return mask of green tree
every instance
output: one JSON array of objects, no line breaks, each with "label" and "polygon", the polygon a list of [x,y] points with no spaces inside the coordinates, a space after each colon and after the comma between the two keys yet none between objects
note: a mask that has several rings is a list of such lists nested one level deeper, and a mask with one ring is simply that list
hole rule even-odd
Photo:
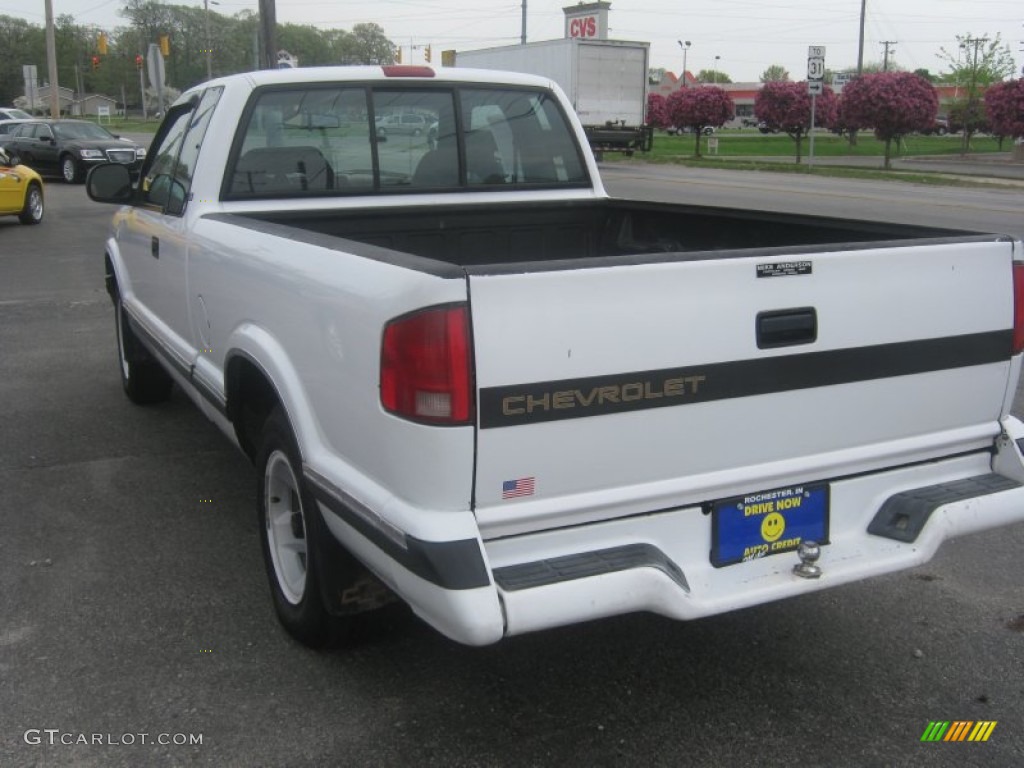
[{"label": "green tree", "polygon": [[277,33],[277,42],[280,49],[286,50],[299,58],[300,66],[320,66],[334,64],[331,46],[326,36],[318,29],[310,25],[286,24],[278,24]]},{"label": "green tree", "polygon": [[382,27],[374,23],[355,24],[347,40],[349,48],[345,55],[340,63],[348,64],[385,65],[394,63],[395,52],[396,48],[395,44],[387,38]]},{"label": "green tree", "polygon": [[985,115],[982,95],[988,86],[1002,81],[1013,74],[1015,69],[1014,60],[1008,46],[1002,44],[999,34],[993,39],[985,37],[973,37],[969,34],[956,36],[957,46],[955,52],[942,48],[939,57],[950,68],[940,76],[940,82],[956,85],[963,89],[961,96],[950,105],[951,116],[955,114],[963,132],[962,151],[967,153],[972,135],[985,127]]},{"label": "green tree", "polygon": [[706,84],[716,84],[731,83],[732,81],[726,73],[711,69],[703,69],[697,74],[696,79],[700,82]]},{"label": "green tree", "polygon": [[15,98],[24,94],[24,84],[22,74],[22,66],[36,64],[40,78],[46,78],[45,42],[43,29],[32,25],[21,19],[0,15],[0,104],[12,104]]},{"label": "green tree", "polygon": [[949,69],[940,74],[939,79],[940,83],[966,86],[985,87],[993,83],[1000,82],[1012,76],[1015,71],[1014,59],[1009,47],[1002,43],[998,33],[993,40],[986,37],[975,37],[969,34],[956,36],[957,46],[953,51],[941,47],[938,57]]},{"label": "green tree", "polygon": [[790,74],[783,65],[773,64],[766,69],[760,76],[760,82],[764,83],[775,82],[790,82]]}]

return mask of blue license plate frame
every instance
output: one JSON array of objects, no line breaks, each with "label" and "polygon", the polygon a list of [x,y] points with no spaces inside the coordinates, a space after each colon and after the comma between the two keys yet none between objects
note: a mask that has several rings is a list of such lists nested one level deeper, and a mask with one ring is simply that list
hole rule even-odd
[{"label": "blue license plate frame", "polygon": [[830,502],[830,485],[825,483],[779,488],[713,502],[711,510],[712,540],[710,559],[714,567],[721,568],[778,554],[795,551],[801,541],[812,540],[820,544],[829,544]]}]

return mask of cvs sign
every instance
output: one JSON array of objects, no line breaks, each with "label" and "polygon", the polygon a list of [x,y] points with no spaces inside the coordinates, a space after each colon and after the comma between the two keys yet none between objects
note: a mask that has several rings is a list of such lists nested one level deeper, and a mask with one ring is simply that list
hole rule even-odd
[{"label": "cvs sign", "polygon": [[573,38],[596,38],[598,34],[598,20],[596,15],[594,16],[580,16],[567,19],[568,29],[568,37]]}]

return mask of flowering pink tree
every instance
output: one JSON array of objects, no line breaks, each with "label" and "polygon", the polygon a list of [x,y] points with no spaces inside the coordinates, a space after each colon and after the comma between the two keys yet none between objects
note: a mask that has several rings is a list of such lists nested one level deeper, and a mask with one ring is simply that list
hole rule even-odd
[{"label": "flowering pink tree", "polygon": [[987,115],[993,132],[998,136],[1016,139],[1024,138],[1024,78],[1006,81],[991,86],[986,92],[984,98]]},{"label": "flowering pink tree", "polygon": [[906,72],[884,72],[863,75],[854,79],[844,87],[841,102],[841,120],[847,125],[873,128],[876,138],[885,142],[885,168],[890,168],[892,139],[898,140],[908,133],[930,128],[934,123],[938,108],[938,97],[935,88],[920,75]]},{"label": "flowering pink tree", "polygon": [[[812,102],[806,82],[794,82],[774,81],[765,83],[755,98],[754,111],[757,118],[767,124],[770,129],[784,131],[794,140],[796,151],[796,162],[801,163],[802,140],[809,133],[811,125]],[[816,126],[830,127],[836,122],[838,114],[838,101],[831,88],[825,87],[821,95],[816,97],[814,113]]]},{"label": "flowering pink tree", "polygon": [[668,114],[666,100],[664,96],[654,93],[648,94],[647,105],[646,120],[647,124],[656,128],[665,128],[670,124]]},{"label": "flowering pink tree", "polygon": [[680,89],[668,97],[666,105],[669,119],[672,125],[692,128],[696,136],[695,156],[700,157],[700,141],[704,129],[709,126],[719,127],[735,116],[735,107],[731,98],[725,90],[711,85]]}]

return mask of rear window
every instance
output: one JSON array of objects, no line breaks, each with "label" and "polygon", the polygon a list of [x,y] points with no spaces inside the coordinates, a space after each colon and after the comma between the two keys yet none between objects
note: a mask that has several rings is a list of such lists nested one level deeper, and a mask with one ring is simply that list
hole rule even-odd
[{"label": "rear window", "polygon": [[556,100],[543,89],[480,87],[414,87],[343,85],[339,86],[263,89],[254,94],[235,140],[225,184],[223,199],[244,199],[377,194],[589,185],[586,167],[568,123]]}]

